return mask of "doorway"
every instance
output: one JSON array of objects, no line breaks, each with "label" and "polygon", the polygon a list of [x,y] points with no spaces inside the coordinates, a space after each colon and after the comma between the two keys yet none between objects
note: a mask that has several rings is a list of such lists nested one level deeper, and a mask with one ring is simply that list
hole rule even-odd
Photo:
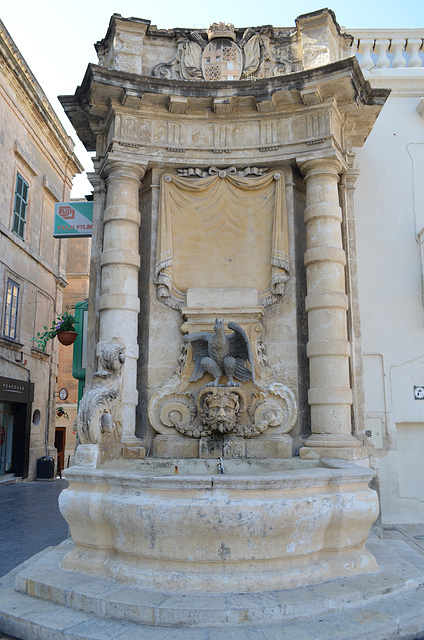
[{"label": "doorway", "polygon": [[0,475],[12,472],[13,462],[12,463],[14,415],[13,404],[11,403],[0,402]]},{"label": "doorway", "polygon": [[57,475],[62,476],[62,471],[64,468],[64,462],[66,439],[66,427],[56,427],[55,432],[55,440],[54,445],[57,451]]}]

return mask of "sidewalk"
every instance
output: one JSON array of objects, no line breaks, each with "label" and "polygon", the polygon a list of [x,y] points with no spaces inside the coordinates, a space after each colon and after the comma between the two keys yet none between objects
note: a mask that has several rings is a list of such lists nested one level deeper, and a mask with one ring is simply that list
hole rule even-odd
[{"label": "sidewalk", "polygon": [[424,524],[397,524],[395,525],[383,525],[383,539],[393,539],[402,540],[407,543],[416,551],[424,555]]},{"label": "sidewalk", "polygon": [[58,508],[58,496],[63,489],[69,485],[66,480],[56,479],[49,482],[18,482],[11,484],[0,484],[0,539],[3,543],[0,547],[0,577],[6,574],[14,568],[46,547],[58,544],[68,537],[68,525],[61,515]]}]

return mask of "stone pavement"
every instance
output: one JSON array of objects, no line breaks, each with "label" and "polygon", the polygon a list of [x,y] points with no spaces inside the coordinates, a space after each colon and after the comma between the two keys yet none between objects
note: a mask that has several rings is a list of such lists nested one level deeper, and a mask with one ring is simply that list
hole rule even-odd
[{"label": "stone pavement", "polygon": [[56,545],[68,537],[68,525],[61,515],[58,508],[58,497],[60,493],[68,484],[66,480],[56,479],[49,482],[17,482],[12,484],[0,483],[0,539],[2,543],[0,547],[0,577],[6,574],[12,569],[27,559],[49,546]]},{"label": "stone pavement", "polygon": [[[405,571],[409,571],[410,579],[416,580],[414,572],[424,572],[424,525],[390,525],[383,528],[383,537],[387,542],[389,555],[386,572],[380,576],[358,576],[343,595],[334,592],[333,600],[354,596],[365,601],[357,606],[348,605],[338,612],[324,611],[320,614],[297,620],[286,619],[286,623],[269,626],[263,622],[260,626],[239,625],[219,628],[192,628],[169,624],[166,628],[134,625],[128,619],[109,621],[108,629],[104,627],[106,621],[100,617],[91,620],[93,615],[81,608],[77,611],[58,606],[53,602],[36,600],[39,606],[38,621],[57,617],[56,628],[47,632],[46,638],[94,638],[101,640],[112,638],[127,640],[149,639],[184,640],[323,640],[377,639],[424,640],[424,588],[421,587],[410,593],[395,590],[397,578]],[[0,549],[0,585],[10,581],[12,591],[3,590],[0,600],[0,610],[10,597],[17,611],[23,606],[24,615],[30,624],[31,613],[26,603],[30,596],[13,592],[13,582],[16,573],[29,576],[31,584],[37,585],[37,561],[41,569],[44,562],[48,568],[45,575],[51,575],[52,588],[57,589],[53,565],[48,558],[58,552],[54,550],[39,553],[39,560],[28,560],[35,554],[50,546],[55,546],[67,538],[69,528],[57,509],[57,498],[61,490],[67,486],[67,481],[58,479],[51,482],[0,484],[0,538],[4,543]],[[389,571],[393,577],[393,594],[383,603],[372,593],[381,579],[388,580]],[[308,601],[322,597],[330,582],[309,589]],[[117,611],[123,604],[112,600],[110,595],[104,595],[102,602],[109,602]],[[34,640],[39,637],[35,627],[31,633],[20,640]],[[379,542],[375,536],[369,542],[377,549]],[[299,603],[296,598],[296,607],[306,606],[306,601]],[[0,623],[0,638],[6,640],[12,636],[2,635]],[[95,602],[95,594],[91,591],[90,598]],[[408,625],[409,618],[416,623]],[[281,602],[291,594],[285,594]]]},{"label": "stone pavement", "polygon": [[383,539],[391,539],[402,540],[406,542],[414,549],[424,555],[424,524],[397,524],[395,525],[384,525],[382,531]]}]

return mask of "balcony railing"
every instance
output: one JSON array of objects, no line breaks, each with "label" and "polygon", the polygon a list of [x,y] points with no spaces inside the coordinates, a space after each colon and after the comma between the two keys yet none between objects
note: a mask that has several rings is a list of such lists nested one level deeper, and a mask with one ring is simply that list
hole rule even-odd
[{"label": "balcony railing", "polygon": [[424,67],[424,29],[417,29],[377,30],[362,30],[346,31],[355,38],[352,45],[352,54],[356,56],[362,69],[366,70],[377,69],[387,69],[420,68]]}]

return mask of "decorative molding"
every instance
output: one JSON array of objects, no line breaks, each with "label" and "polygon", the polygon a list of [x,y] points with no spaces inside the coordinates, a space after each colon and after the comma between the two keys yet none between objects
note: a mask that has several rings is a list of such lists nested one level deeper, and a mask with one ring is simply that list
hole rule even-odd
[{"label": "decorative molding", "polygon": [[244,386],[206,386],[192,392],[188,389],[183,392],[177,392],[178,379],[174,378],[160,389],[152,398],[149,404],[149,419],[156,432],[162,435],[181,435],[197,439],[214,435],[232,435],[244,438],[255,438],[267,431],[269,435],[288,434],[293,428],[297,419],[297,406],[293,393],[281,383],[273,383],[263,389],[255,388],[251,391]]},{"label": "decorative molding", "polygon": [[17,140],[16,140],[14,144],[14,152],[17,157],[22,161],[27,169],[31,172],[32,176],[37,176],[38,174],[35,161],[31,157],[28,152],[23,149]]},{"label": "decorative molding", "polygon": [[43,187],[50,195],[55,201],[56,202],[60,202],[61,200],[59,196],[52,186],[50,186],[50,183],[48,178],[45,174],[42,181]]},{"label": "decorative molding", "polygon": [[[222,350],[222,328],[224,323],[215,321],[214,332],[207,331],[211,325],[207,322],[197,325],[197,319],[182,326],[184,335],[182,349],[175,375],[156,391],[149,402],[148,415],[153,429],[162,436],[173,436],[180,435],[196,439],[229,435],[250,439],[261,435],[286,436],[293,428],[297,419],[297,405],[293,394],[289,388],[275,380],[274,375],[268,364],[265,346],[261,340],[262,325],[252,318],[240,318],[243,326],[228,321],[228,329],[234,332],[225,334],[228,353],[233,355],[224,363],[225,373],[220,364],[216,370],[213,362],[215,350]],[[216,377],[205,385],[205,375]],[[226,385],[220,384],[221,380],[228,381]],[[235,362],[235,367],[232,379],[231,372]],[[207,350],[201,345],[208,343]]]},{"label": "decorative molding", "polygon": [[238,169],[235,167],[218,167],[212,166],[207,169],[203,169],[195,167],[183,168],[178,168],[177,170],[180,176],[194,178],[202,178],[217,175],[222,178],[226,177],[228,175],[235,175],[245,177],[249,175],[255,175],[259,176],[265,174],[269,168],[247,167],[243,169]]}]

